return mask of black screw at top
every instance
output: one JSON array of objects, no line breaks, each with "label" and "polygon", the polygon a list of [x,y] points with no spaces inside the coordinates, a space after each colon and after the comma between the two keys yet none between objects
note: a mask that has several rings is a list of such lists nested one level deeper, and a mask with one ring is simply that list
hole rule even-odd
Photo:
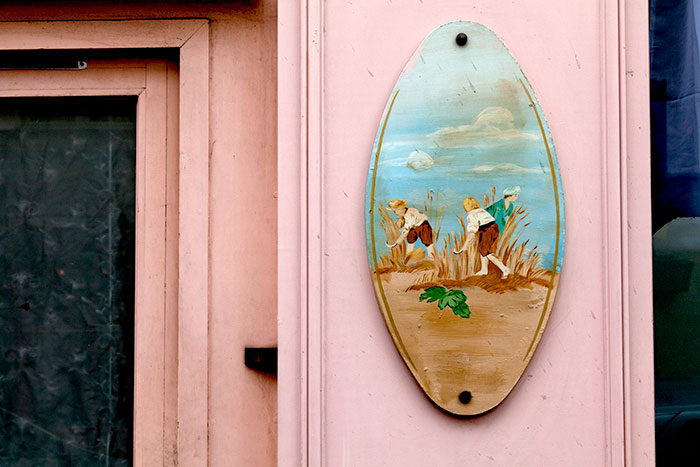
[{"label": "black screw at top", "polygon": [[459,394],[459,399],[461,403],[465,404],[469,403],[472,397],[471,392],[469,391],[464,391]]},{"label": "black screw at top", "polygon": [[467,44],[468,39],[467,35],[464,33],[459,33],[456,37],[456,42],[459,46],[463,46]]}]

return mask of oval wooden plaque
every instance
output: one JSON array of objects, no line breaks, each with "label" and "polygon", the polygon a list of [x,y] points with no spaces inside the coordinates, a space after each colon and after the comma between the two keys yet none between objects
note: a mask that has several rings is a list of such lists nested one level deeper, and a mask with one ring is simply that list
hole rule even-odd
[{"label": "oval wooden plaque", "polygon": [[422,389],[440,408],[457,415],[477,415],[492,409],[507,396],[519,380],[538,345],[552,309],[560,274],[564,243],[564,203],[558,164],[550,132],[536,96],[514,58],[496,35],[483,25],[470,22],[453,22],[437,28],[424,41],[408,63],[391,94],[378,130],[370,163],[366,201],[366,220],[369,261],[379,305],[396,347]]}]

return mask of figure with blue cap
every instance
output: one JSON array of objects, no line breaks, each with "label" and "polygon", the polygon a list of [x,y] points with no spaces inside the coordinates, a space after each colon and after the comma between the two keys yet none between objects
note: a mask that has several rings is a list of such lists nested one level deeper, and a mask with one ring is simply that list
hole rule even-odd
[{"label": "figure with blue cap", "polygon": [[499,232],[503,234],[508,217],[514,212],[514,203],[518,198],[520,191],[520,186],[513,186],[505,189],[503,193],[503,197],[501,200],[497,201],[484,209],[494,217],[495,221],[499,228]]}]

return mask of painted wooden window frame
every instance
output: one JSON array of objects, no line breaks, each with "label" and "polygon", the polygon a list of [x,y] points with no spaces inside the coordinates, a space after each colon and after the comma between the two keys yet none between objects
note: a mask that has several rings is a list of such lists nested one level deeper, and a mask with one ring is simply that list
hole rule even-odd
[{"label": "painted wooden window frame", "polygon": [[[168,213],[167,205],[177,206],[177,145],[172,132],[178,129],[168,110],[177,108],[178,96],[172,85],[177,86],[178,78],[176,66],[167,59],[151,59],[143,60],[115,59],[109,60],[91,60],[88,68],[79,71],[35,70],[0,71],[0,97],[91,96],[133,96],[137,98],[136,113],[136,229],[135,344],[139,357],[135,359],[134,428],[134,458],[137,464],[163,463],[163,446],[174,445],[176,434],[175,414],[168,413],[166,408],[177,395],[174,388],[164,387],[164,381],[176,381],[177,349],[165,341],[177,321],[177,245],[172,241],[177,235],[171,224],[168,234],[168,219],[176,220],[177,213]],[[162,288],[166,293],[155,293]]]},{"label": "painted wooden window frame", "polygon": [[[208,260],[209,212],[209,21],[202,19],[182,20],[69,21],[43,22],[0,22],[0,50],[119,49],[177,49],[179,53],[179,104],[178,108],[179,128],[177,140],[179,145],[178,196],[178,259],[177,338],[178,346],[176,415],[177,419],[177,453],[166,453],[163,445],[139,446],[139,440],[135,441],[135,465],[151,465],[147,459],[176,457],[178,465],[203,466],[208,464],[208,381],[209,267]],[[139,102],[137,113],[137,145],[150,130],[144,104]],[[150,426],[139,427],[138,403],[148,403],[140,400],[136,388],[135,439],[139,430],[147,431]],[[154,420],[155,424],[162,428],[165,421]],[[139,362],[139,351],[137,346],[135,360]],[[163,377],[163,392],[168,382]],[[141,376],[137,364],[137,382]]]},{"label": "painted wooden window frame", "polygon": [[[605,112],[600,121],[604,144],[602,151],[606,166],[603,207],[607,221],[605,226],[606,300],[608,311],[606,352],[609,367],[604,404],[608,415],[606,455],[606,465],[654,465],[653,337],[652,320],[650,167],[649,160],[648,5],[643,0],[604,0],[599,4],[601,30],[605,46],[601,53],[601,81]],[[278,309],[279,332],[278,421],[278,461],[280,466],[305,465],[319,466],[323,464],[322,331],[322,297],[323,283],[322,240],[323,189],[322,170],[324,141],[323,114],[323,2],[319,0],[299,0],[295,2],[281,2],[278,8],[278,71],[280,78],[278,85],[278,302],[285,305]]]}]

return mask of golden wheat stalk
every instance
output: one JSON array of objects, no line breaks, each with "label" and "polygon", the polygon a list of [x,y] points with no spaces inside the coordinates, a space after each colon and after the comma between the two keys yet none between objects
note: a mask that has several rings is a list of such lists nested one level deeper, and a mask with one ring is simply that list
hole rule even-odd
[{"label": "golden wheat stalk", "polygon": [[[417,279],[413,287],[423,284],[439,284],[447,281],[458,283],[472,277],[481,267],[476,241],[470,241],[471,237],[467,235],[466,227],[463,214],[461,212],[458,219],[460,229],[456,232],[449,232],[442,243],[442,248],[438,250],[434,261],[436,269],[422,273]],[[514,274],[528,280],[540,280],[546,278],[551,272],[541,267],[542,256],[537,250],[537,245],[530,249],[528,247],[529,240],[520,241],[523,229],[531,224],[527,219],[529,214],[524,206],[516,206],[512,214],[508,219],[499,237],[496,247],[496,255],[512,270]],[[426,212],[430,217],[431,223],[441,222],[444,215],[444,206],[438,210],[432,207],[433,197],[428,189],[425,205]],[[488,206],[496,201],[496,187],[491,185],[490,192],[483,195],[484,207]],[[463,247],[463,252],[458,255],[454,255],[453,250]],[[437,202],[438,196],[437,191],[434,198]],[[465,241],[469,241],[469,245],[464,245]]]}]

